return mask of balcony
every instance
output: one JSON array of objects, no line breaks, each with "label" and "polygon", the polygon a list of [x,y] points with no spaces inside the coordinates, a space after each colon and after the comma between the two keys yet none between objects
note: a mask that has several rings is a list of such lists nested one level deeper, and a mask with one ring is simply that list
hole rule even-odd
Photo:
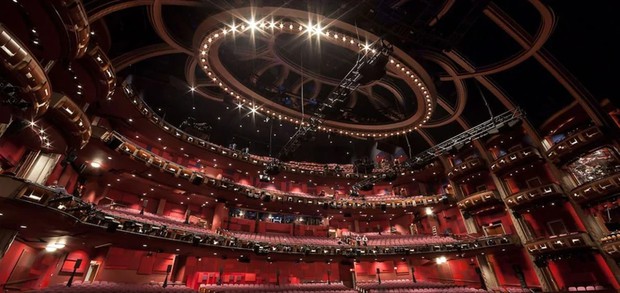
[{"label": "balcony", "polygon": [[570,250],[593,249],[593,243],[588,234],[584,232],[574,232],[567,234],[555,235],[548,238],[535,240],[525,243],[525,248],[533,255],[538,255],[562,252]]},{"label": "balcony", "polygon": [[448,173],[448,177],[452,180],[454,180],[485,168],[484,162],[479,158],[471,158],[453,167]]},{"label": "balcony", "polygon": [[620,192],[620,174],[613,174],[606,177],[594,181],[588,182],[572,190],[570,196],[577,202],[581,204],[592,201],[605,198],[606,197]]},{"label": "balcony", "polygon": [[538,151],[538,150],[532,147],[527,147],[510,153],[503,156],[499,158],[492,163],[490,167],[491,171],[498,173],[506,173],[514,169],[514,168],[533,161],[539,161],[543,160],[543,158]]},{"label": "balcony", "polygon": [[475,214],[483,212],[492,209],[501,205],[501,201],[495,190],[490,190],[488,191],[483,191],[475,193],[458,202],[457,205],[462,211],[466,211],[470,213]]},{"label": "balcony", "polygon": [[545,185],[528,189],[524,191],[517,193],[506,198],[506,203],[511,209],[518,210],[522,210],[526,208],[530,207],[538,203],[545,202],[556,199],[560,199],[564,198],[563,193],[561,189],[558,185],[554,184]]},{"label": "balcony", "polygon": [[585,129],[574,134],[568,137],[567,138],[551,147],[546,153],[547,157],[551,160],[557,163],[567,158],[572,155],[575,155],[578,151],[591,144],[602,139],[604,137],[602,132],[600,128],[596,126],[592,126],[592,127]]},{"label": "balcony", "polygon": [[620,234],[618,233],[614,233],[601,238],[600,243],[601,241],[603,251],[604,251],[610,255],[615,258],[620,258]]}]

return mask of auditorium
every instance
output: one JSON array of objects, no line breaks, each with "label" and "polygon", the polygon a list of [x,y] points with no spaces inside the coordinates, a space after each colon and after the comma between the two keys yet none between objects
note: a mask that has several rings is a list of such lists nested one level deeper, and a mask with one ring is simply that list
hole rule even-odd
[{"label": "auditorium", "polygon": [[614,86],[620,62],[613,36],[620,36],[620,25],[612,1],[506,0],[113,0],[0,0],[0,292],[209,293],[223,292],[334,293],[620,292],[620,100]]}]

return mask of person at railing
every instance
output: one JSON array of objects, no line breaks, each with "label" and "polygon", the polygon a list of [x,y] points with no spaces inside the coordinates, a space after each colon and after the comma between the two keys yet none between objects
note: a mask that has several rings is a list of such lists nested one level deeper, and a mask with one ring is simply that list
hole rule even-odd
[{"label": "person at railing", "polygon": [[362,240],[364,246],[367,246],[368,239],[366,235],[363,235],[361,240]]},{"label": "person at railing", "polygon": [[47,186],[49,188],[60,194],[61,193],[67,194],[67,192],[64,186],[59,184],[58,180],[54,180],[51,184]]}]

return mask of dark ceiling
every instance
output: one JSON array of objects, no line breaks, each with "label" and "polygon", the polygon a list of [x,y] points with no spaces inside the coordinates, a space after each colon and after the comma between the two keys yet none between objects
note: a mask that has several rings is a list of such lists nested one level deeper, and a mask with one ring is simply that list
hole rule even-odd
[{"label": "dark ceiling", "polygon": [[[508,15],[523,34],[533,40],[541,24],[541,18],[532,1],[497,0],[489,1],[456,1],[448,11],[441,12],[444,1],[418,0],[345,1],[200,1],[201,7],[170,5],[163,6],[163,19],[169,33],[178,44],[191,48],[194,32],[202,21],[210,16],[232,8],[273,6],[306,10],[344,21],[386,39],[420,63],[432,78],[439,97],[445,102],[445,107],[437,105],[429,123],[422,131],[383,139],[385,143],[400,146],[414,154],[430,146],[424,136],[437,143],[465,130],[462,124],[472,126],[491,117],[483,99],[488,101],[491,113],[498,114],[507,110],[493,92],[474,78],[464,78],[466,97],[460,124],[456,120],[440,126],[431,126],[451,117],[459,102],[455,82],[444,78],[449,74],[437,59],[456,65],[446,57],[446,52],[459,53],[477,70],[519,54],[524,49],[484,12],[490,7]],[[189,55],[178,53],[146,59],[118,72],[119,76],[133,76],[135,85],[149,105],[172,124],[179,125],[189,115],[212,126],[211,141],[225,146],[234,141],[240,147],[249,146],[252,153],[261,155],[276,154],[296,130],[294,125],[239,110],[230,99],[218,102],[201,97],[189,91],[184,72]],[[585,3],[555,0],[541,2],[554,16],[555,23],[551,35],[539,51],[558,61],[559,67],[566,68],[598,100],[615,99],[614,70],[620,63],[615,55],[614,36],[620,36],[620,25],[610,1],[592,1]],[[539,126],[551,115],[574,101],[564,85],[534,57],[530,57],[511,68],[484,76],[513,102],[523,108],[534,127]],[[264,72],[255,82],[251,75],[267,61],[257,59],[241,60],[250,48],[247,40],[226,43],[219,56],[239,81],[281,104],[286,103],[285,97],[301,96],[301,90],[294,87],[302,77],[296,73],[287,74],[278,86],[279,93],[264,91],[284,74],[284,66],[276,66]],[[372,88],[372,97],[359,89],[354,95],[357,102],[344,105],[341,111],[328,118],[335,120],[364,124],[388,123],[411,116],[417,106],[411,89],[396,85],[406,101],[400,103],[388,90]],[[289,59],[298,67],[329,79],[340,80],[356,60],[354,53],[335,46],[326,45],[314,51],[308,43],[283,35],[276,40],[276,53]],[[111,59],[144,46],[163,43],[151,24],[149,6],[138,6],[109,14],[103,18],[112,40],[109,55]],[[292,160],[347,163],[355,158],[369,155],[376,141],[319,133],[315,141],[309,142],[296,152]],[[320,99],[334,87],[320,86],[315,83],[306,83],[303,89],[305,97],[315,94]],[[218,87],[203,87],[203,91],[215,97],[226,96]],[[85,1],[86,8],[100,5],[102,1]],[[304,111],[312,110],[312,106],[305,98]],[[197,79],[206,78],[202,71],[196,70]],[[267,46],[264,40],[258,40],[256,47]],[[384,104],[371,104],[378,99]],[[288,107],[301,109],[299,104]],[[398,85],[398,79],[390,82]],[[439,12],[443,15],[436,21]]]}]

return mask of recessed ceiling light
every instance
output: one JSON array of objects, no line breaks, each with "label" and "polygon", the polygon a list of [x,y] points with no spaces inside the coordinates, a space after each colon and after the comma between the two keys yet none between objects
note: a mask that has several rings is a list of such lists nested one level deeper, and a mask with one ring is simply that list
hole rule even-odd
[{"label": "recessed ceiling light", "polygon": [[25,229],[28,227],[24,225],[21,225],[20,228]]},{"label": "recessed ceiling light", "polygon": [[101,163],[98,161],[93,161],[90,163],[91,167],[92,167],[97,169],[101,167]]}]

